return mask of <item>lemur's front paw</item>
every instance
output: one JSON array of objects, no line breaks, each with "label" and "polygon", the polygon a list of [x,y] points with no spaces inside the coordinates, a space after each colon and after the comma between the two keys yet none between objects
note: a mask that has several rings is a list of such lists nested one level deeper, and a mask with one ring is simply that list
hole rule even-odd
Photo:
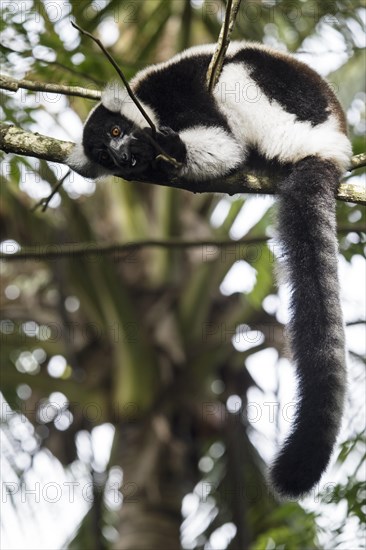
[{"label": "lemur's front paw", "polygon": [[139,172],[146,172],[151,169],[150,178],[152,173],[156,179],[163,177],[171,177],[179,172],[179,168],[167,159],[162,158],[164,153],[173,158],[179,163],[183,163],[186,158],[186,148],[178,133],[168,127],[161,127],[154,136],[151,128],[135,129],[132,133],[130,139],[130,152],[135,175]]},{"label": "lemur's front paw", "polygon": [[173,130],[169,127],[160,127],[157,136],[157,142],[166,153],[170,156],[176,159],[178,162],[183,163],[186,157],[186,148],[178,133]]}]

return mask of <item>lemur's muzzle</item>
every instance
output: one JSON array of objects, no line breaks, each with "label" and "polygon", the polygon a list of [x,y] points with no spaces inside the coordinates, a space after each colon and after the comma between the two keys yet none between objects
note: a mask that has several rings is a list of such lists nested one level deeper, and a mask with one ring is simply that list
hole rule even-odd
[{"label": "lemur's muzzle", "polygon": [[123,136],[122,138],[116,139],[111,140],[108,145],[108,149],[115,163],[119,166],[134,165],[136,162],[134,158],[131,153],[130,146],[131,139],[130,136]]}]

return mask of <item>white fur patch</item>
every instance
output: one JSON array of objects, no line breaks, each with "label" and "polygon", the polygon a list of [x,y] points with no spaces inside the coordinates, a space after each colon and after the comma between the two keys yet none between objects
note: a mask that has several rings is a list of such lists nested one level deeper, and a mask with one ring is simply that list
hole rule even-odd
[{"label": "white fur patch", "polygon": [[296,162],[309,155],[316,155],[333,161],[343,170],[348,169],[351,153],[351,145],[346,135],[340,131],[338,122],[333,114],[323,123],[313,127],[310,122],[297,121],[296,115],[286,112],[278,102],[270,100],[250,76],[242,64],[231,64],[225,66],[214,93],[219,108],[225,116],[238,142],[253,146],[268,159],[277,159],[284,162]]},{"label": "white fur patch", "polygon": [[187,151],[187,159],[186,164],[181,171],[180,175],[192,179],[201,180],[218,177],[226,174],[231,170],[236,168],[245,160],[245,152],[241,146],[225,131],[218,127],[212,127],[198,126],[180,132],[180,137],[186,145]]},{"label": "white fur patch", "polygon": [[84,152],[83,145],[80,143],[76,143],[71,152],[68,156],[67,162],[68,166],[76,171],[84,169],[90,161],[86,156]]},{"label": "white fur patch", "polygon": [[[106,88],[102,94],[102,98],[101,101],[105,108],[113,112],[119,112],[141,128],[147,127],[149,125],[145,118],[128,94],[127,90],[118,83],[111,82]],[[155,126],[159,126],[158,118],[152,109],[141,101],[139,101],[144,110]]]},{"label": "white fur patch", "polygon": [[73,148],[67,159],[67,165],[76,172],[84,177],[94,179],[106,175],[112,174],[112,172],[93,162],[85,155],[83,146],[80,142],[73,147]]}]

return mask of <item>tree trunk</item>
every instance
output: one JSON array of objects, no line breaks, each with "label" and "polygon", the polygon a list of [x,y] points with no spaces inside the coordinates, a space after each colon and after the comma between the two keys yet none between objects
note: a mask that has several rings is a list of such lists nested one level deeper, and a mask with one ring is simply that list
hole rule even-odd
[{"label": "tree trunk", "polygon": [[123,482],[122,486],[123,502],[119,515],[119,538],[114,548],[120,550],[180,550],[181,503],[183,496],[193,488],[197,477],[195,461],[189,459],[189,444],[180,436],[174,433],[176,416],[174,422],[162,413],[147,420],[138,421],[134,424],[120,426],[118,449],[119,457],[115,456],[123,471]]}]

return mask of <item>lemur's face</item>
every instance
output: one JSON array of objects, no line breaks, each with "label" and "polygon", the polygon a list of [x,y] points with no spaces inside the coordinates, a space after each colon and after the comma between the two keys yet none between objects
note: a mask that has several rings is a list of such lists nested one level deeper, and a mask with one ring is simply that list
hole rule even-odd
[{"label": "lemur's face", "polygon": [[94,162],[110,171],[114,174],[126,177],[137,175],[146,169],[149,163],[154,157],[154,151],[150,143],[141,140],[141,130],[125,117],[119,113],[110,111],[101,104],[91,114],[84,128],[83,137],[83,145],[86,156]]}]

